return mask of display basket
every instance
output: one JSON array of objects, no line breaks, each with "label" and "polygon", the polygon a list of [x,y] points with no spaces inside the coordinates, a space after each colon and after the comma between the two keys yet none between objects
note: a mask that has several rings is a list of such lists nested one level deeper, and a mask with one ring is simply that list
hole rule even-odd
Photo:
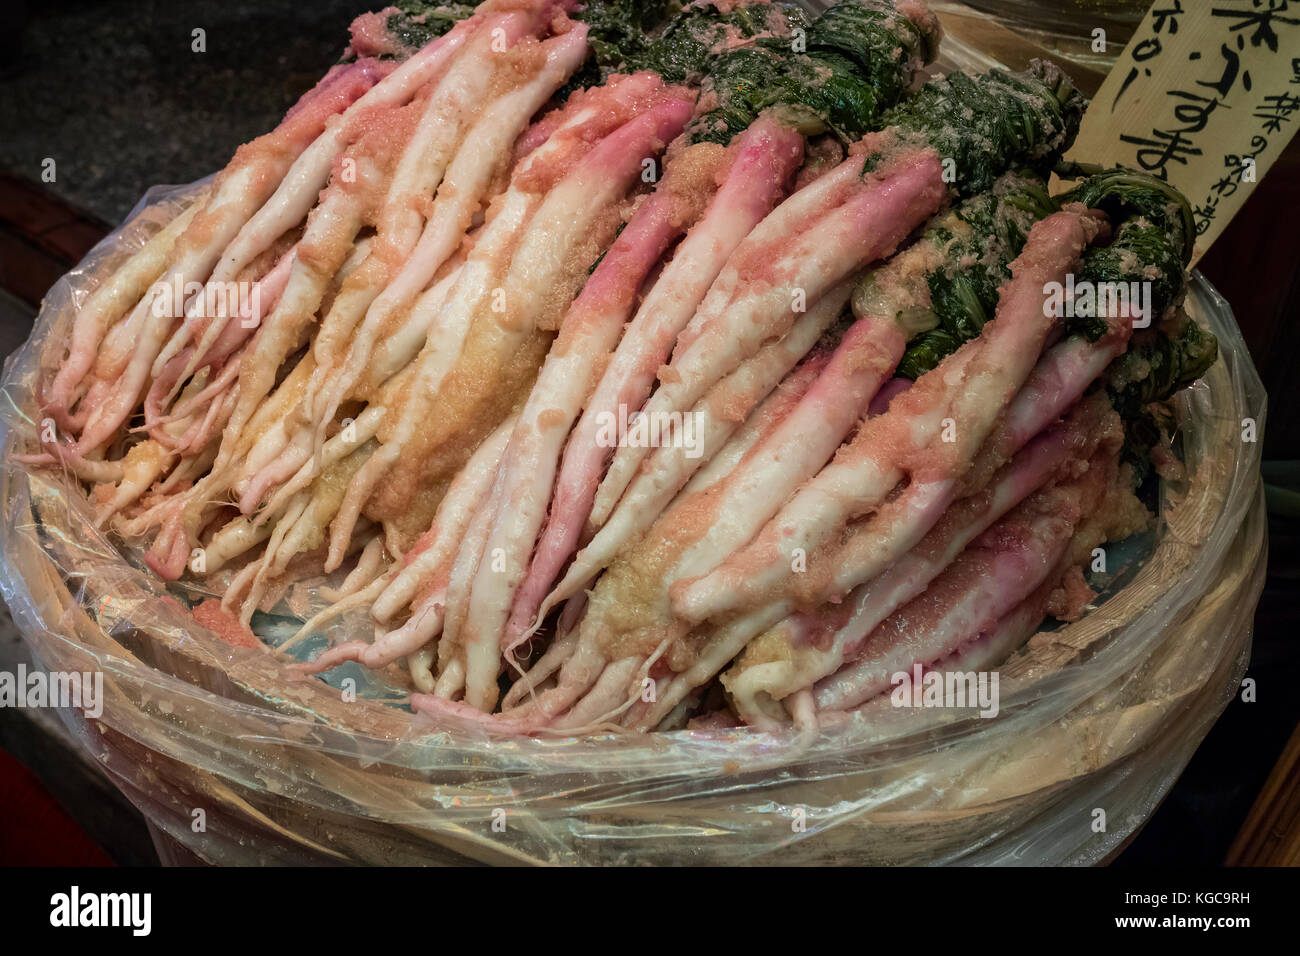
[{"label": "display basket", "polygon": [[145,568],[138,553],[94,526],[85,490],[68,474],[19,465],[13,455],[32,448],[40,424],[34,385],[88,291],[196,193],[192,187],[154,189],[126,222],[48,293],[30,341],[6,361],[2,380],[0,580],[4,598],[38,665],[51,671],[103,673],[102,712],[94,718],[72,708],[61,713],[75,736],[164,839],[165,859],[216,863],[553,864],[1090,864],[1107,860],[1155,809],[1242,681],[1249,654],[1252,616],[1265,576],[1266,528],[1259,468],[1264,393],[1228,306],[1199,274],[1193,274],[1187,311],[1220,339],[1220,360],[1176,401],[1186,481],[1162,486],[1156,530],[1114,550],[1121,565],[1084,619],[1037,635],[1000,667],[1000,713],[990,720],[971,712],[879,708],[813,735],[740,729],[536,738],[490,736],[480,728],[414,715],[403,702],[296,675],[268,648],[236,648],[196,623],[179,594]]}]

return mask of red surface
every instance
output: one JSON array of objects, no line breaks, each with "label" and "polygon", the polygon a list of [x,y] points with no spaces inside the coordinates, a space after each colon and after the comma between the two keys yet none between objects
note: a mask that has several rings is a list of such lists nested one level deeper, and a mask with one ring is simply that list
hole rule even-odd
[{"label": "red surface", "polygon": [[87,835],[63,809],[32,772],[7,753],[0,751],[0,866],[114,866],[113,861]]}]

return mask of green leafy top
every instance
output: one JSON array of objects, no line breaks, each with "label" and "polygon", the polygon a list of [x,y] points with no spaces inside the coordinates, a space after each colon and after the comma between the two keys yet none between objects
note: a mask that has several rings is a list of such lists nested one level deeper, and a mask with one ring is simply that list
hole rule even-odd
[{"label": "green leafy top", "polygon": [[[1117,411],[1128,421],[1146,421],[1146,405],[1163,401],[1203,375],[1217,357],[1217,340],[1174,309],[1185,288],[1185,267],[1194,237],[1194,226],[1185,200],[1171,186],[1147,174],[1119,168],[1107,170],[1072,165],[1059,168],[1066,178],[1093,173],[1066,194],[1048,198],[1041,178],[1024,171],[1002,176],[991,191],[977,195],[938,219],[916,244],[864,278],[854,295],[855,314],[887,314],[923,330],[911,340],[897,373],[914,379],[977,334],[996,308],[999,287],[1009,276],[1009,263],[1021,251],[1031,225],[1070,201],[1106,211],[1116,225],[1112,241],[1086,250],[1076,281],[1103,282],[1151,281],[1155,326],[1134,333],[1128,348],[1109,368],[1105,378]],[[1078,317],[1067,318],[1064,333],[1096,340],[1108,327],[1104,318]],[[912,277],[910,286],[889,277],[899,274]],[[893,312],[881,303],[884,295],[898,305]]]},{"label": "green leafy top", "polygon": [[999,287],[1010,276],[1009,265],[1023,247],[1032,224],[1056,210],[1043,179],[1031,170],[1021,170],[1002,175],[990,190],[969,199],[937,218],[919,240],[885,264],[867,273],[855,290],[853,303],[856,316],[872,315],[897,321],[912,333],[910,344],[898,368],[898,374],[913,379],[927,371],[964,342],[976,337],[995,310]]},{"label": "green leafy top", "polygon": [[588,40],[594,55],[594,62],[589,65],[595,73],[594,82],[599,83],[601,72],[632,72],[647,68],[648,52],[651,40],[650,32],[661,24],[669,10],[669,0],[594,0],[572,15],[575,19],[585,22],[589,27]]},{"label": "green leafy top", "polygon": [[787,29],[758,38],[753,43],[727,50],[713,62],[706,87],[718,104],[692,127],[692,139],[725,143],[764,110],[778,108],[806,132],[819,133],[829,129],[845,141],[852,141],[878,126],[881,114],[904,96],[918,67],[932,58],[938,42],[937,22],[918,23],[887,0],[842,0],[805,27],[801,20],[790,16]]},{"label": "green leafy top", "polygon": [[[1218,341],[1177,308],[1186,289],[1185,269],[1190,260],[1195,238],[1194,221],[1189,203],[1173,186],[1149,174],[1119,167],[1109,169],[1070,163],[1057,170],[1064,179],[1086,178],[1058,199],[1061,203],[1077,202],[1107,212],[1114,231],[1109,242],[1086,249],[1077,280],[1094,284],[1150,282],[1152,327],[1135,330],[1125,352],[1111,363],[1103,379],[1115,409],[1125,421],[1126,439],[1123,455],[1139,481],[1150,471],[1150,450],[1175,428],[1162,403],[1203,375],[1218,357]],[[1066,321],[1066,332],[1096,341],[1107,329],[1105,317],[1076,316]]]},{"label": "green leafy top", "polygon": [[423,2],[419,0],[398,0],[393,4],[398,10],[389,16],[386,22],[387,31],[404,46],[414,49],[421,48],[432,40],[445,34],[459,21],[466,19],[474,13],[477,3],[455,3]]},{"label": "green leafy top", "polygon": [[711,2],[690,3],[656,27],[670,6],[662,1],[642,5],[634,0],[593,0],[575,15],[588,23],[598,72],[652,70],[671,83],[701,83],[710,109],[691,126],[690,140],[726,143],[766,109],[781,108],[791,121],[812,134],[829,130],[849,142],[878,126],[880,114],[903,97],[917,67],[933,57],[938,41],[937,21],[916,22],[889,0],[842,0],[811,22],[798,6],[788,3],[755,2],[720,8]]},{"label": "green leafy top", "polygon": [[1107,390],[1114,406],[1125,423],[1125,440],[1122,457],[1132,468],[1136,485],[1141,483],[1151,471],[1151,451],[1157,444],[1166,444],[1177,428],[1177,421],[1166,402],[1178,392],[1198,379],[1213,365],[1218,355],[1217,339],[1184,314],[1178,313],[1159,328],[1139,330],[1130,342],[1127,351],[1112,362],[1105,376]]},{"label": "green leafy top", "polygon": [[722,9],[712,2],[691,3],[683,7],[668,0],[591,0],[573,16],[589,25],[589,39],[598,65],[604,73],[648,70],[658,73],[669,83],[701,82],[728,44],[782,29],[787,36],[790,26],[806,21],[798,7],[759,0]]},{"label": "green leafy top", "polygon": [[668,0],[590,0],[572,16],[588,24],[592,56],[561,94],[599,84],[611,73],[630,73],[646,70],[660,74],[667,83],[699,83],[707,77],[728,45],[775,30],[787,35],[792,25],[803,23],[806,18],[798,7],[759,0],[722,9],[712,2],[697,2],[684,5]]},{"label": "green leafy top", "polygon": [[764,2],[753,2],[721,11],[712,3],[693,4],[671,19],[649,44],[641,66],[659,73],[669,83],[700,82],[706,78],[730,45],[765,35],[788,37],[793,29],[806,23],[806,17],[798,7]]},{"label": "green leafy top", "polygon": [[955,190],[965,196],[988,190],[1003,170],[1024,165],[1040,170],[1050,169],[1075,138],[1087,102],[1068,78],[1056,65],[1035,60],[1024,73],[1012,73],[996,70],[973,76],[959,71],[931,81],[884,116],[886,125],[896,126],[905,137],[925,143],[955,164]]},{"label": "green leafy top", "polygon": [[807,54],[815,58],[831,54],[847,59],[880,91],[882,100],[896,102],[902,98],[908,77],[901,67],[905,58],[913,58],[920,64],[931,62],[938,53],[939,33],[936,21],[919,23],[888,0],[869,2],[849,0],[831,6],[807,29]]},{"label": "green leafy top", "polygon": [[1176,249],[1184,265],[1190,262],[1196,233],[1193,213],[1187,199],[1172,185],[1150,174],[1118,166],[1108,169],[1085,164],[1071,163],[1062,165],[1058,172],[1063,179],[1075,179],[1082,175],[1088,177],[1061,198],[1061,202],[1080,202],[1091,208],[1104,210],[1115,222],[1142,216],[1164,227],[1168,234],[1168,243]]},{"label": "green leafy top", "polygon": [[[1095,284],[1150,282],[1152,318],[1159,319],[1180,302],[1185,289],[1185,270],[1193,249],[1195,230],[1190,204],[1174,187],[1152,175],[1120,167],[1110,169],[1072,164],[1060,170],[1065,179],[1089,172],[1088,178],[1059,199],[1063,202],[1077,202],[1107,212],[1113,227],[1113,237],[1109,243],[1092,247],[1085,253],[1078,280]],[[1095,340],[1105,333],[1106,323],[1103,317],[1077,316],[1067,324],[1067,331]]]},{"label": "green leafy top", "polygon": [[1183,388],[1200,378],[1218,357],[1217,339],[1185,315],[1179,315],[1172,323],[1135,333],[1126,352],[1113,362],[1106,373],[1107,386],[1117,411],[1125,418],[1135,418],[1147,404],[1166,401]]}]

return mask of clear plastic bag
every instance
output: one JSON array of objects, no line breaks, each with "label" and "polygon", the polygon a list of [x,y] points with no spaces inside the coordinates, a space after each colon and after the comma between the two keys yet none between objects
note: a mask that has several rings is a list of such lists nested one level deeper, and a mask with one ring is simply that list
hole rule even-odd
[{"label": "clear plastic bag", "polygon": [[102,671],[105,701],[98,720],[67,710],[66,723],[155,827],[199,859],[217,863],[595,863],[612,864],[871,863],[1086,864],[1105,860],[1152,813],[1239,685],[1249,654],[1251,620],[1263,581],[1266,546],[1259,467],[1265,397],[1228,306],[1197,274],[1188,310],[1220,338],[1221,358],[1202,381],[1178,398],[1188,481],[1163,492],[1161,523],[1136,571],[1080,622],[1037,635],[1001,667],[1001,712],[993,720],[953,711],[889,710],[806,737],[741,729],[559,739],[489,738],[482,730],[427,718],[365,695],[353,700],[317,679],[294,679],[269,651],[233,648],[198,625],[157,579],[91,525],[85,495],[67,475],[19,466],[11,455],[37,428],[34,389],[40,363],[97,280],[194,194],[187,188],[153,190],[134,216],[50,291],[30,342],[6,362],[0,396],[2,594],[38,663],[53,671]]}]

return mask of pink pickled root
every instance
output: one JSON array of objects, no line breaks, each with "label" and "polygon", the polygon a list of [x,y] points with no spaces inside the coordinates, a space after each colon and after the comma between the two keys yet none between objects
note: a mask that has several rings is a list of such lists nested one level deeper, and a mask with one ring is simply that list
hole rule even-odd
[{"label": "pink pickled root", "polygon": [[[1055,214],[1035,224],[1023,252],[1012,266],[1013,277],[1000,288],[997,314],[977,338],[967,343],[895,400],[886,415],[870,420],[840,453],[826,475],[847,476],[849,466],[860,461],[862,476],[897,474],[923,484],[958,479],[978,451],[995,420],[988,410],[1006,407],[1030,375],[1053,324],[1043,311],[1045,281],[1063,276],[1103,225],[1094,214],[1069,211]],[[798,534],[795,516],[805,498],[824,492],[815,478],[749,543],[740,548],[713,571],[676,592],[674,608],[688,620],[698,621],[731,610],[762,592],[770,599],[789,596],[800,582],[785,555],[785,545],[800,547],[810,554],[854,514],[879,507],[881,499],[864,488],[838,491],[838,511],[830,512],[803,537],[787,540],[786,534]],[[932,420],[944,411],[956,421],[958,442],[938,443],[934,429],[917,441],[915,423]],[[849,586],[871,576],[867,570]],[[824,599],[834,597],[834,592],[818,595]]]},{"label": "pink pickled root", "polygon": [[[298,248],[297,243],[281,256],[269,271],[255,282],[257,293],[257,310],[242,312],[236,316],[203,316],[192,322],[188,316],[185,320],[190,339],[195,340],[194,332],[201,332],[198,345],[184,350],[168,363],[168,368],[182,356],[189,356],[178,373],[173,373],[162,406],[172,401],[186,380],[201,368],[218,366],[243,346],[254,334],[264,317],[273,311],[287,285]],[[146,405],[146,423],[151,424],[148,414],[148,399]],[[152,399],[157,385],[149,391]],[[161,378],[165,378],[169,375],[165,369]],[[239,320],[231,325],[230,319]]]},{"label": "pink pickled root", "polygon": [[[639,206],[632,220],[615,241],[573,305],[554,347],[557,351],[580,346],[570,345],[570,340],[579,337],[591,321],[612,316],[622,324],[645,278],[686,224],[673,222],[675,198],[658,190]],[[554,475],[554,461],[516,463],[508,452],[507,468],[512,471],[525,467]],[[509,652],[527,637],[508,626],[501,642],[504,651]]]},{"label": "pink pickled root", "polygon": [[[582,430],[584,423],[596,421],[596,413],[616,410],[588,408],[566,447],[549,517],[523,583],[517,589],[506,634],[506,647],[516,647],[539,627],[538,612],[562,568],[576,551],[594,501],[608,451],[594,443],[595,426]],[[757,224],[780,200],[803,157],[802,137],[785,126],[763,119],[752,125],[737,141],[737,156],[723,183],[696,228],[700,228],[715,215],[746,217]],[[654,372],[668,357],[673,341],[665,340],[653,345],[647,359],[639,364],[640,374],[622,384],[615,406],[640,407],[653,385]]]},{"label": "pink pickled root", "polygon": [[[1074,525],[1080,516],[1076,515],[1039,515],[1026,526],[1013,514],[985,532],[917,598],[878,626],[868,638],[863,657],[843,675],[838,674],[818,684],[817,703],[834,708],[854,706],[887,688],[890,671],[907,671],[913,663],[930,664],[945,657],[999,619],[1037,589],[1066,551]],[[978,604],[977,613],[983,615],[982,621],[961,613],[963,605]],[[904,642],[897,637],[905,632],[909,638]]]},{"label": "pink pickled root", "polygon": [[[328,118],[340,113],[370,89],[387,69],[374,61],[359,61],[326,77],[302,98],[299,109],[292,110],[275,130],[256,141],[262,148],[240,162],[239,156],[219,175],[214,196],[219,198],[223,183],[258,162],[269,165],[262,175],[271,174],[278,163],[286,167],[324,131]],[[91,409],[78,442],[78,451],[85,454],[108,442],[141,399],[141,392],[157,353],[150,352],[152,335],[140,334],[137,346],[108,396],[98,407]],[[170,261],[174,262],[193,252],[193,246],[202,246],[205,231],[217,227],[223,204],[219,202],[200,213],[178,241]]]},{"label": "pink pickled root", "polygon": [[[906,343],[903,333],[893,322],[864,318],[855,323],[845,334],[826,368],[803,396],[791,415],[809,416],[813,414],[842,437],[847,434],[857,420],[865,414],[887,376],[891,374],[902,356]],[[705,576],[678,581],[671,587],[674,610],[688,620],[701,621],[714,612],[722,592],[749,587],[752,569],[725,563]]]},{"label": "pink pickled root", "polygon": [[[804,643],[813,644],[829,633],[834,633],[840,661],[855,659],[882,620],[908,602],[916,599],[966,546],[1049,482],[1071,474],[1071,465],[1094,457],[1105,434],[1112,454],[1117,436],[1114,413],[1103,396],[1097,396],[1077,405],[1061,424],[1052,426],[1024,447],[990,482],[989,488],[957,503],[922,543],[879,578],[859,588],[844,605],[799,617],[803,623],[796,632]],[[836,680],[823,671],[810,677],[827,683]]]},{"label": "pink pickled root", "polygon": [[[630,183],[640,170],[643,156],[655,154],[685,126],[693,111],[694,95],[674,88],[666,89],[661,98],[637,117],[625,123],[595,146],[581,161],[580,170],[607,169],[610,175]],[[344,501],[330,528],[330,542],[326,568],[337,567],[355,524],[373,491],[400,454],[400,448],[385,445],[368,460],[349,485]]]}]

